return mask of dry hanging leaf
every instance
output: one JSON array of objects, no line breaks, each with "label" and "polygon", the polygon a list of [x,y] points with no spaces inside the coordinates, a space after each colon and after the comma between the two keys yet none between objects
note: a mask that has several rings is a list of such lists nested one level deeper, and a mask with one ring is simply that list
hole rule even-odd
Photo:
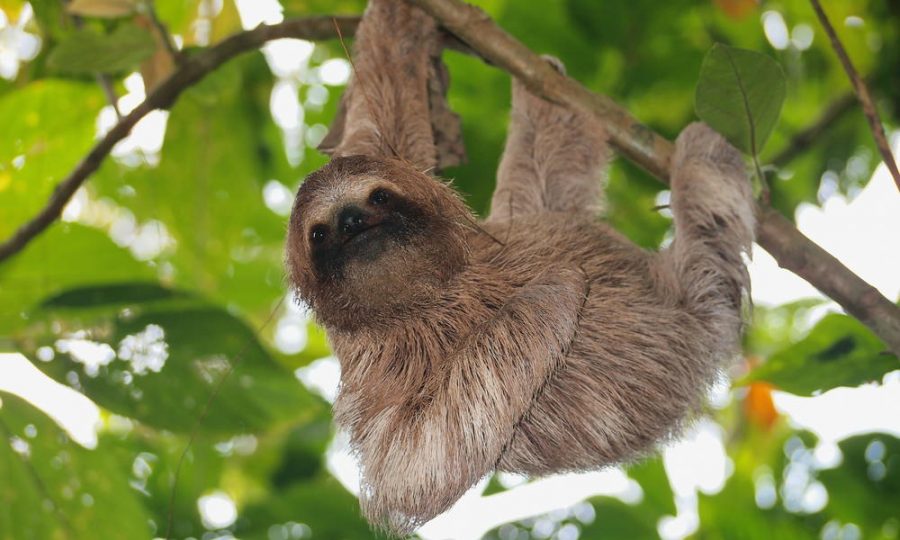
[{"label": "dry hanging leaf", "polygon": [[141,63],[140,69],[146,91],[150,92],[162,81],[169,77],[175,68],[175,62],[165,42],[167,38],[152,22],[149,18],[143,15],[139,15],[135,17],[135,23],[139,26],[148,30],[153,36],[155,44],[155,50],[153,54]]}]

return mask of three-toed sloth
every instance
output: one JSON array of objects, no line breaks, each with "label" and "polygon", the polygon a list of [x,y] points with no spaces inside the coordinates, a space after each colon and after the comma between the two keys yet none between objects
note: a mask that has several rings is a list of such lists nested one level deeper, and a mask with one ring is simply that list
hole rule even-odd
[{"label": "three-toed sloth", "polygon": [[479,222],[448,183],[432,175],[441,158],[441,110],[440,34],[433,19],[399,0],[372,0],[359,29],[355,49],[355,73],[333,133],[333,159],[300,186],[290,219],[286,259],[292,286],[326,330],[342,369],[339,395],[334,405],[335,420],[348,431],[362,469],[362,510],[374,525],[404,535],[451,506],[468,488],[495,469],[533,475],[591,469],[635,459],[678,432],[729,359],[739,351],[742,305],[749,285],[743,255],[754,239],[753,199],[740,153],[704,124],[691,124],[678,138],[671,168],[674,242],[660,253],[642,250],[597,218],[603,171],[610,156],[604,126],[590,115],[547,102],[513,82],[511,124],[489,217]]}]

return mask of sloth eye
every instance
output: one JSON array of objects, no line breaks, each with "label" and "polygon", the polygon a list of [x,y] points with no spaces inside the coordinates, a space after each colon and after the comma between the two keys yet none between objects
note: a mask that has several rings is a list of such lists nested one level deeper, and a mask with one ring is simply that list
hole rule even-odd
[{"label": "sloth eye", "polygon": [[327,230],[326,226],[322,225],[318,225],[313,227],[310,234],[310,238],[313,243],[318,244],[322,242],[326,239],[327,235]]},{"label": "sloth eye", "polygon": [[390,194],[384,189],[379,188],[372,192],[369,198],[369,202],[374,205],[380,205],[384,204],[389,200]]}]

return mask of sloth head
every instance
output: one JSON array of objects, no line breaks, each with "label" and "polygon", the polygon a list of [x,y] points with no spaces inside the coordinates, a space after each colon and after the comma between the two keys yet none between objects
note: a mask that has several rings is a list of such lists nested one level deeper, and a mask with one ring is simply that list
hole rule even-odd
[{"label": "sloth head", "polygon": [[299,298],[311,306],[319,320],[329,327],[351,330],[401,317],[434,301],[442,288],[466,262],[466,231],[474,220],[468,209],[449,186],[401,161],[360,156],[338,157],[306,179],[297,193],[290,220],[286,249],[286,264],[292,284]]}]

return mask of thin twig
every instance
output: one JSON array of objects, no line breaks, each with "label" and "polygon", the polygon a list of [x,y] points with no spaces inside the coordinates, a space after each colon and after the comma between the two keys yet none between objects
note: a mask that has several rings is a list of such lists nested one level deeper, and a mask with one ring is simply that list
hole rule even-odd
[{"label": "thin twig", "polygon": [[116,115],[117,119],[122,120],[122,115],[118,105],[118,97],[113,87],[112,82],[109,76],[98,72],[95,76],[98,84],[100,85],[109,104],[113,109]]},{"label": "thin twig", "polygon": [[812,146],[815,141],[824,133],[828,131],[834,124],[838,120],[856,104],[856,95],[852,92],[848,92],[830,103],[816,120],[810,125],[794,134],[786,146],[769,160],[770,164],[780,168],[785,166]]},{"label": "thin twig", "polygon": [[867,119],[877,147],[899,190],[900,188],[900,172],[894,159],[877,110],[870,94],[868,87],[857,72],[828,18],[821,6],[819,0],[810,0],[811,5],[830,40],[833,48],[849,78]]},{"label": "thin twig", "polygon": [[[640,123],[627,111],[607,97],[590,92],[575,81],[560,74],[536,54],[500,28],[481,10],[458,0],[407,0],[434,16],[442,25],[495,65],[513,74],[532,91],[551,101],[587,111],[602,119],[613,143],[624,156],[647,170],[662,181],[667,182],[671,157],[674,150],[672,143]],[[757,242],[772,254],[781,266],[794,272],[840,304],[845,310],[872,329],[894,353],[900,355],[900,309],[831,255],[802,234],[792,223],[770,207],[757,206],[756,212],[758,219]]]}]

